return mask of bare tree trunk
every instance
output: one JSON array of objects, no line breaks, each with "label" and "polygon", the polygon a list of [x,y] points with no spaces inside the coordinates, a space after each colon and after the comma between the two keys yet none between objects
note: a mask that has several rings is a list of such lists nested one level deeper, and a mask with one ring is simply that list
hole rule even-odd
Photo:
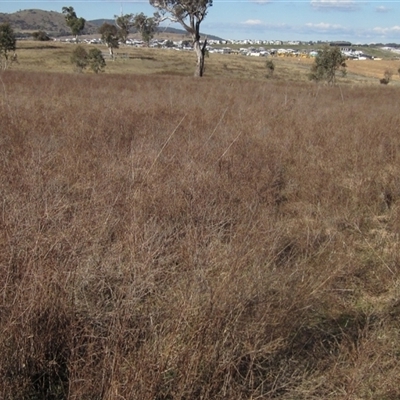
[{"label": "bare tree trunk", "polygon": [[195,38],[193,45],[194,45],[194,49],[196,53],[197,57],[197,62],[194,76],[197,77],[202,77],[204,73],[204,61],[206,49],[207,42],[207,38],[201,46],[200,42],[200,38],[198,37],[199,38]]},{"label": "bare tree trunk", "polygon": [[114,55],[113,48],[114,47],[110,46],[109,47],[110,58],[114,61]]}]

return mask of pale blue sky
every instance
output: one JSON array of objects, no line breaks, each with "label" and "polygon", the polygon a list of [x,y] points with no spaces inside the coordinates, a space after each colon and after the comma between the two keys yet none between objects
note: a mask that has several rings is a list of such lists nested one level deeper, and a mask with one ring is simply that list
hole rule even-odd
[{"label": "pale blue sky", "polygon": [[[393,42],[400,43],[400,1],[327,0],[300,0],[296,1],[282,0],[239,0],[235,1],[221,0],[214,0],[214,4],[202,24],[202,32],[229,39],[330,40],[346,40],[354,43]],[[61,12],[62,6],[72,6],[79,17],[83,17],[88,20],[103,18],[112,18],[116,14],[141,12],[150,15],[155,11],[146,1],[126,0],[113,1],[97,0],[13,1],[0,0],[0,12],[10,13],[23,9],[41,9]]]}]

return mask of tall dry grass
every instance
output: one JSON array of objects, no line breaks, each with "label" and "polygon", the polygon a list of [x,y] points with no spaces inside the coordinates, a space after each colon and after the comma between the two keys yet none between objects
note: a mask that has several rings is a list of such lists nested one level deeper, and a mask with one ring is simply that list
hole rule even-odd
[{"label": "tall dry grass", "polygon": [[0,397],[6,399],[324,399],[395,399],[400,395],[398,330],[400,326],[398,249],[400,177],[399,92],[394,88],[328,88],[305,84],[262,83],[170,77],[67,75],[9,71],[0,76],[1,165],[0,256]]}]

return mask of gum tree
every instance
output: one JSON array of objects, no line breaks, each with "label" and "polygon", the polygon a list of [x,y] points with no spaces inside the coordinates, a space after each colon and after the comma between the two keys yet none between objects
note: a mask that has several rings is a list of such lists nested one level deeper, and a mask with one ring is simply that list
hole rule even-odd
[{"label": "gum tree", "polygon": [[153,17],[147,17],[144,13],[140,13],[133,16],[132,23],[133,27],[137,29],[138,32],[140,32],[143,41],[149,46],[151,40],[154,36],[158,25],[158,21],[157,16]]},{"label": "gum tree", "polygon": [[201,45],[200,26],[206,16],[209,8],[213,5],[213,0],[149,0],[150,4],[159,10],[162,17],[162,19],[168,19],[174,22],[180,23],[187,32],[192,36],[193,46],[197,56],[197,62],[194,76],[199,77],[203,76],[204,70],[204,62],[206,51],[207,37]]},{"label": "gum tree", "polygon": [[99,33],[101,34],[101,39],[107,46],[109,50],[110,56],[114,61],[114,49],[120,48],[119,47],[119,41],[118,28],[114,25],[105,22],[99,29]]},{"label": "gum tree", "polygon": [[119,16],[115,16],[115,23],[118,28],[118,34],[121,39],[125,44],[131,28],[134,27],[141,35],[144,42],[148,45],[150,41],[153,37],[159,23],[159,16],[157,13],[152,17],[148,17],[143,13],[136,14],[127,14]]},{"label": "gum tree", "polygon": [[120,38],[123,43],[126,43],[131,28],[133,24],[132,23],[133,14],[124,14],[126,15],[121,15],[119,16],[115,15],[114,18],[115,18],[115,22],[119,30],[118,33]]},{"label": "gum tree", "polygon": [[0,24],[0,69],[6,69],[10,66],[13,61],[16,61],[16,57],[15,53],[16,49],[16,37],[14,31],[9,23]]},{"label": "gum tree", "polygon": [[346,57],[343,55],[338,47],[333,47],[325,46],[323,50],[319,51],[314,63],[311,68],[311,72],[309,76],[310,80],[319,81],[325,80],[329,85],[334,85],[336,82],[336,72],[340,70],[343,76],[347,75],[346,74],[346,62],[345,64]]},{"label": "gum tree", "polygon": [[62,12],[65,16],[66,23],[69,28],[70,28],[72,33],[75,37],[76,40],[78,38],[77,37],[83,30],[85,26],[86,21],[83,17],[78,18],[76,13],[73,7],[62,7]]}]

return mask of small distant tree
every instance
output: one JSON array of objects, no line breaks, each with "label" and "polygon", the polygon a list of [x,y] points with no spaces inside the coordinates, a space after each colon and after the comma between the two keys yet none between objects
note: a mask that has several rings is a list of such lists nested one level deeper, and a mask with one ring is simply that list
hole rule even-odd
[{"label": "small distant tree", "polygon": [[267,60],[265,66],[266,64],[267,74],[267,78],[272,78],[273,74],[274,74],[275,66],[274,62],[271,60]]},{"label": "small distant tree", "polygon": [[384,78],[388,80],[389,81],[391,81],[393,76],[393,72],[390,70],[385,70],[384,74]]},{"label": "small distant tree", "polygon": [[87,66],[89,62],[89,57],[88,53],[84,47],[80,45],[76,46],[78,47],[75,47],[72,53],[71,59],[71,63],[74,64],[75,67],[78,72],[83,72],[83,71]]},{"label": "small distant tree", "polygon": [[157,13],[155,17],[148,17],[141,13],[133,16],[132,24],[134,28],[136,28],[138,32],[140,32],[143,41],[149,46],[151,39],[153,38],[158,26],[159,22],[157,15]]},{"label": "small distant tree", "polygon": [[106,68],[106,63],[101,51],[102,50],[100,50],[96,48],[92,48],[89,52],[88,55],[88,63],[91,70],[95,73],[104,72],[105,66]]},{"label": "small distant tree", "polygon": [[116,26],[108,23],[103,23],[103,25],[99,28],[99,32],[101,35],[101,39],[107,46],[109,50],[110,56],[114,61],[114,49],[115,49],[119,48],[119,44],[118,29]]},{"label": "small distant tree", "polygon": [[345,62],[346,58],[341,52],[339,48],[335,46],[336,47],[325,46],[323,50],[319,51],[311,68],[311,72],[309,76],[310,80],[319,81],[326,81],[328,84],[333,85],[336,83],[336,73],[341,70],[342,76],[346,76],[346,64]]},{"label": "small distant tree", "polygon": [[35,31],[37,32],[33,32],[32,35],[33,39],[39,41],[49,41],[50,39],[46,32],[42,31]]},{"label": "small distant tree", "polygon": [[380,83],[383,84],[387,85],[391,81],[393,74],[394,73],[390,70],[386,70],[384,73],[384,76],[381,80],[380,78]]},{"label": "small distant tree", "polygon": [[167,40],[164,45],[165,47],[170,48],[174,47],[174,45],[173,41],[169,40]]},{"label": "small distant tree", "polygon": [[132,18],[133,20],[133,14],[127,14],[119,16],[114,15],[115,21],[115,22],[119,30],[118,29],[118,34],[120,38],[123,43],[126,43],[128,36],[133,25]]},{"label": "small distant tree", "polygon": [[70,28],[72,33],[75,37],[76,40],[78,38],[77,37],[83,30],[85,26],[86,20],[83,18],[78,18],[76,13],[73,7],[62,7],[62,12],[65,16],[66,23],[69,28]]},{"label": "small distant tree", "polygon": [[0,26],[0,68],[4,70],[8,68],[16,59],[16,36],[10,24],[8,23],[2,23]]}]

